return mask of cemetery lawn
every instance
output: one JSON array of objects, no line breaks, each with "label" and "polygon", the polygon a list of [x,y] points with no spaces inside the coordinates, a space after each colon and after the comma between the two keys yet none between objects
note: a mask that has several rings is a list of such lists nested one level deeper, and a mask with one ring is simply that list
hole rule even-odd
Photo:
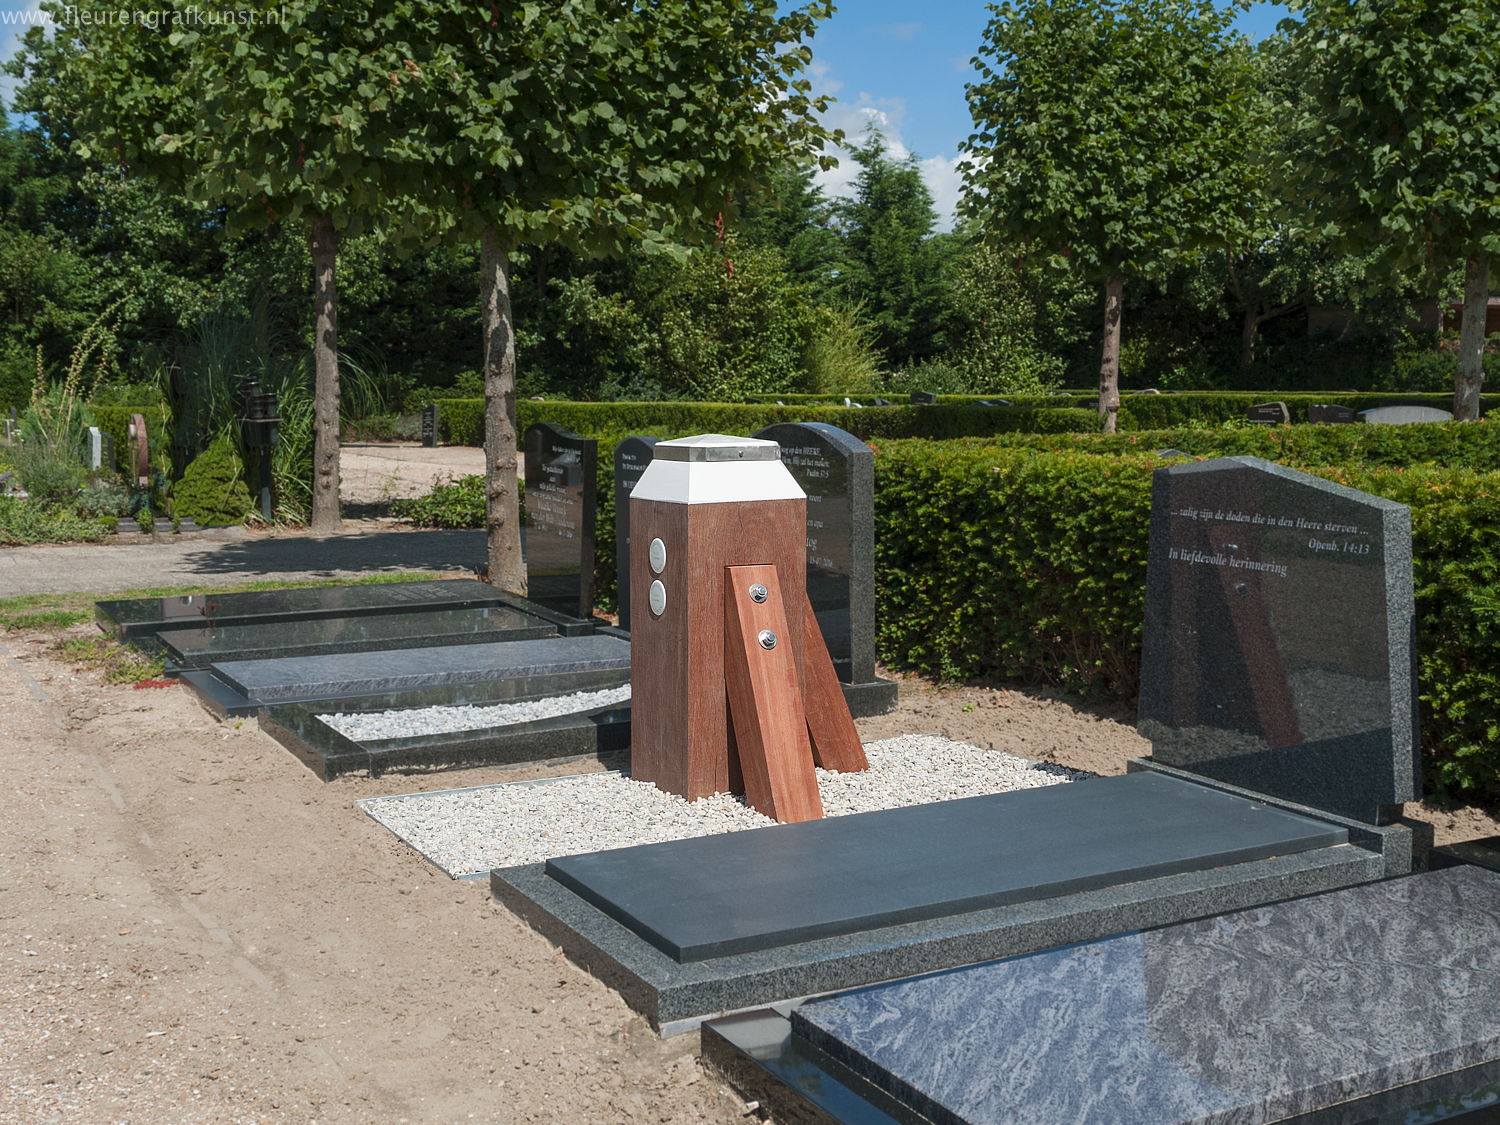
[{"label": "cemetery lawn", "polygon": [[[357,798],[556,774],[560,769],[485,770],[323,782],[249,721],[216,722],[181,688],[108,684],[103,668],[68,661],[66,644],[98,635],[81,595],[0,603],[9,631],[0,634],[0,745],[7,767],[5,812],[0,822],[0,1119],[91,1125],[108,1121],[366,1123],[482,1121],[728,1123],[745,1121],[746,1105],[697,1062],[693,1034],[660,1042],[621,1000],[490,899],[487,882],[452,883],[352,805]],[[864,739],[931,731],[1073,767],[1113,773],[1146,748],[1123,711],[1087,711],[1058,696],[972,686],[943,688],[905,677],[898,711],[858,722]],[[1500,825],[1475,810],[1418,811],[1437,821],[1439,842],[1500,833]]]}]

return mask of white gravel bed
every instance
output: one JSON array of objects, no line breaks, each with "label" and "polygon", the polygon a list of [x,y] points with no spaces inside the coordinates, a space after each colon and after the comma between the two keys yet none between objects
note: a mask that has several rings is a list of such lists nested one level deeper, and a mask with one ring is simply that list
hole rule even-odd
[{"label": "white gravel bed", "polygon": [[[721,794],[691,802],[617,773],[592,773],[551,780],[369,799],[357,802],[368,814],[453,877],[463,878],[501,867],[541,862],[551,857],[763,827],[776,823],[746,806],[741,798]],[[932,735],[908,735],[864,744],[871,769],[854,774],[817,770],[825,815],[834,816],[1065,783],[1091,775]]]},{"label": "white gravel bed", "polygon": [[617,687],[548,697],[535,700],[493,705],[440,706],[376,712],[335,713],[319,716],[325,724],[354,741],[364,741],[486,729],[576,713],[627,701],[631,695],[630,684]]}]

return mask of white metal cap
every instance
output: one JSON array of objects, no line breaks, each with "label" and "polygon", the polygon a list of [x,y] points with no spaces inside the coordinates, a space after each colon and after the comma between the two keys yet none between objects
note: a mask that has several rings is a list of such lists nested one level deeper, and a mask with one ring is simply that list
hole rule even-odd
[{"label": "white metal cap", "polygon": [[717,434],[710,434],[659,442],[653,448],[653,459],[631,493],[631,498],[671,503],[698,504],[797,499],[806,495],[780,460],[780,447],[775,441]]}]

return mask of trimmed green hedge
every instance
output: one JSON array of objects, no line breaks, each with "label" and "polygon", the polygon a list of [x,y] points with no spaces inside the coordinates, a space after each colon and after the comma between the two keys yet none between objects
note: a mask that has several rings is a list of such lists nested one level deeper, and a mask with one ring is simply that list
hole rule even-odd
[{"label": "trimmed green hedge", "polygon": [[[878,646],[883,661],[944,678],[987,677],[1053,683],[1072,691],[1129,700],[1137,691],[1151,476],[1162,460],[1139,454],[1103,457],[1073,452],[1048,453],[978,442],[931,443],[881,442],[876,463],[876,565]],[[1358,465],[1316,469],[1317,474],[1410,505],[1413,511],[1419,686],[1428,786],[1490,801],[1500,799],[1500,619],[1492,592],[1500,578],[1500,474],[1425,467],[1405,470]]]},{"label": "trimmed green hedge", "polygon": [[[1271,391],[1257,393],[1235,392],[1198,392],[1155,395],[1124,394],[1118,421],[1121,429],[1142,430],[1197,424],[1218,425],[1227,421],[1244,420],[1247,407],[1273,401],[1285,402],[1294,423],[1306,423],[1308,406],[1318,404],[1342,405],[1358,411],[1387,405],[1420,405],[1452,410],[1452,394],[1402,394],[1371,392],[1360,393]],[[1484,396],[1482,406],[1486,411],[1500,402],[1496,396]]]},{"label": "trimmed green hedge", "polygon": [[1500,468],[1500,420],[1474,423],[1423,423],[1403,425],[1260,426],[1225,429],[1178,428],[1114,434],[1012,434],[995,436],[990,444],[1048,452],[1079,452],[1104,455],[1154,454],[1158,450],[1175,449],[1195,457],[1253,455],[1295,467],[1350,463],[1401,467],[1430,463],[1449,468],[1465,468],[1483,472]]},{"label": "trimmed green hedge", "polygon": [[[746,434],[777,422],[826,422],[844,429],[862,439],[919,437],[941,439],[1018,432],[1093,432],[1099,429],[1098,417],[1090,410],[1057,408],[960,406],[949,408],[916,407],[856,408],[674,402],[622,403],[593,403],[523,400],[517,404],[517,429],[522,432],[537,421],[549,421],[589,437],[597,432],[644,433],[678,432],[684,434],[715,432]],[[482,445],[483,399],[452,399],[439,403],[439,434],[450,444]]]}]

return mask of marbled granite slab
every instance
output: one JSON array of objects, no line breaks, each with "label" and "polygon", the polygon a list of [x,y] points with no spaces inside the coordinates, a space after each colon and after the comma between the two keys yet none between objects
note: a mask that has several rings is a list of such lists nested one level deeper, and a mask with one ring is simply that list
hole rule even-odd
[{"label": "marbled granite slab", "polygon": [[1345,829],[1156,773],[1135,773],[1068,784],[558,858],[545,865],[550,876],[678,961],[696,961],[1097,888],[1344,844]]},{"label": "marbled granite slab", "polygon": [[1032,1125],[1101,1125],[1128,1120],[1164,1125],[1255,1125],[1331,1106],[1500,1057],[1500,874],[1462,866],[875,987],[804,1005],[791,1016],[795,1033],[935,1122],[957,1125],[1026,1121]]},{"label": "marbled granite slab", "polygon": [[630,644],[617,637],[597,634],[450,647],[390,650],[270,660],[232,661],[212,665],[215,675],[254,703],[317,698],[325,699],[446,684],[461,684],[511,678],[630,667]]}]

